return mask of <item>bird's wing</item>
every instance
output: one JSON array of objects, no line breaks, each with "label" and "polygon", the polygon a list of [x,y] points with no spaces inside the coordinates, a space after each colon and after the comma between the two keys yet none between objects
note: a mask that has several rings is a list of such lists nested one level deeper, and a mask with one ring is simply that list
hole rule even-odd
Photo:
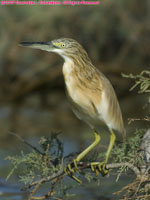
[{"label": "bird's wing", "polygon": [[112,128],[116,130],[121,133],[121,134],[124,139],[125,135],[125,132],[123,120],[121,111],[119,103],[115,92],[109,80],[100,72],[101,74],[102,83],[102,87],[104,90],[105,101],[107,101],[108,108],[107,109],[107,119],[110,124],[110,127],[108,128]]}]

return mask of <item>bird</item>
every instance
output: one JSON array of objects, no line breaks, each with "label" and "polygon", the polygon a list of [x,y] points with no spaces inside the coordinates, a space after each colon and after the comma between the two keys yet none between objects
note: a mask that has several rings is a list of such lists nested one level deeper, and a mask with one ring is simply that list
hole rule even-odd
[{"label": "bird", "polygon": [[104,162],[91,162],[91,170],[97,174],[101,173],[103,176],[108,174],[108,169],[106,168],[111,152],[116,140],[116,136],[115,131],[120,132],[124,141],[126,136],[122,115],[119,103],[115,92],[111,83],[101,71],[93,65],[86,51],[76,40],[69,38],[59,38],[61,39],[56,39],[49,42],[21,42],[20,45],[26,47],[42,50],[55,53],[62,57],[64,61],[62,69],[63,74],[67,92],[67,96],[73,111],[78,118],[86,123],[93,130],[94,136],[94,141],[71,162],[67,166],[64,170],[66,174],[78,182],[83,183],[74,174],[78,169],[78,164],[91,150],[97,146],[101,139],[100,133],[97,129],[99,124],[104,123],[107,127],[110,134],[110,141],[106,152]]}]

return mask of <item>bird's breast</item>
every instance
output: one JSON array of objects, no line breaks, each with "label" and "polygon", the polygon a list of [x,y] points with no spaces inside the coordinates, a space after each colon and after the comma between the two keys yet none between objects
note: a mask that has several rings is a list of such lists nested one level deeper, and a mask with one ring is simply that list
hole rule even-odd
[{"label": "bird's breast", "polygon": [[74,70],[69,69],[70,66],[66,65],[68,66],[64,65],[66,66],[63,69],[63,71],[65,82],[66,87],[68,96],[73,102],[81,106],[82,106],[83,102],[85,103],[83,104],[86,104],[86,100],[87,101],[84,94],[84,91],[81,92],[81,89],[79,84],[77,80],[73,71]]},{"label": "bird's breast", "polygon": [[77,77],[77,76],[74,72],[73,68],[69,65],[68,64],[64,64],[63,68],[63,72],[68,96],[74,112],[77,116],[79,118],[87,122],[88,123],[87,121],[95,120],[95,121],[99,120],[99,116],[97,108],[97,105],[100,105],[101,101],[101,92],[98,90],[91,90],[86,84],[82,84]]}]

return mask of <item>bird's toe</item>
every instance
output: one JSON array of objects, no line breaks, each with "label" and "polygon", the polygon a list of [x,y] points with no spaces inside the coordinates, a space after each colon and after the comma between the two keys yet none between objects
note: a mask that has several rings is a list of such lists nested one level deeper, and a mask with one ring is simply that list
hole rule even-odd
[{"label": "bird's toe", "polygon": [[73,162],[69,163],[65,169],[64,170],[65,174],[66,174],[77,182],[81,184],[83,182],[81,181],[75,176],[74,177],[74,173],[78,171],[78,168],[76,160],[73,160]]},{"label": "bird's toe", "polygon": [[92,172],[94,172],[96,176],[98,176],[100,172],[102,176],[103,176],[107,175],[109,171],[106,167],[106,162],[104,161],[102,162],[92,162],[91,164],[91,168]]},{"label": "bird's toe", "polygon": [[109,171],[106,166],[106,162],[104,161],[98,164],[99,173],[100,171],[101,174],[103,176],[107,175],[109,172]]}]

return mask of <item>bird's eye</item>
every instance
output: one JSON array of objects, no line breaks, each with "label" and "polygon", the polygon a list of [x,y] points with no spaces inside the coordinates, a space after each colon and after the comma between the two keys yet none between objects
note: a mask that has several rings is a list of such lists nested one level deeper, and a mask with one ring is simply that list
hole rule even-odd
[{"label": "bird's eye", "polygon": [[63,42],[62,47],[65,47],[65,44]]}]

